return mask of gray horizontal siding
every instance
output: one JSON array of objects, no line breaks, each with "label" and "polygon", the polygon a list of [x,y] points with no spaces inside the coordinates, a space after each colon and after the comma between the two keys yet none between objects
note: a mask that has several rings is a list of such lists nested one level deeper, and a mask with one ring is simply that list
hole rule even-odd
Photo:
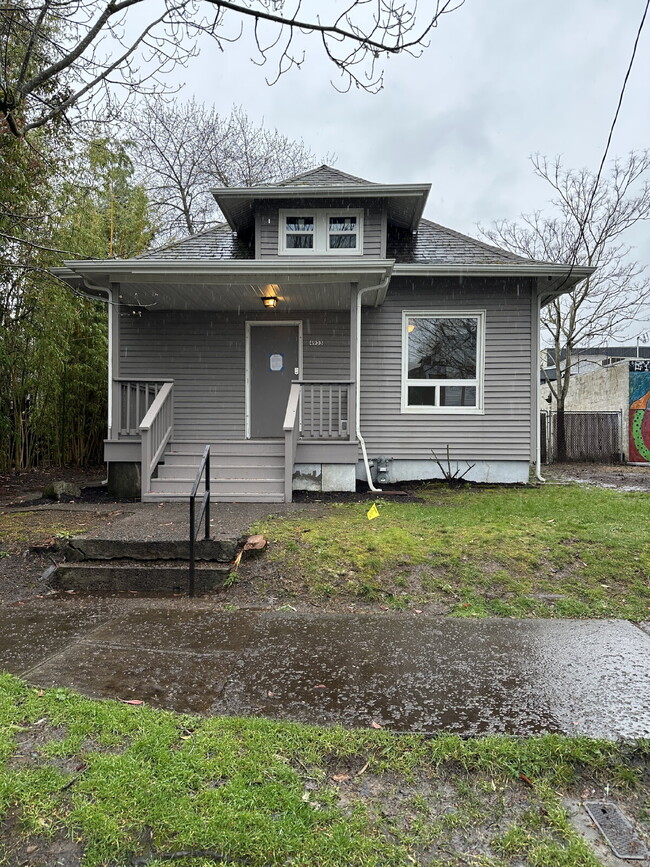
[{"label": "gray horizontal siding", "polygon": [[[256,240],[257,255],[261,258],[278,257],[278,210],[293,208],[300,209],[316,208],[320,209],[340,207],[340,201],[309,200],[309,201],[283,200],[260,204],[256,213],[256,226],[260,236]],[[364,257],[381,258],[385,255],[385,226],[383,221],[384,205],[377,201],[361,199],[352,201],[350,208],[364,210],[364,226],[363,253]]]},{"label": "gray horizontal siding", "polygon": [[[197,440],[208,442],[219,439],[236,439],[245,437],[245,320],[262,319],[270,322],[272,317],[198,311],[143,311],[141,317],[125,313],[120,316],[120,338],[119,369],[115,375],[137,379],[170,378],[174,380],[175,435],[176,440]],[[303,318],[303,376],[307,379],[349,379],[349,314],[340,312],[316,311]],[[299,316],[285,317],[298,320]]]},{"label": "gray horizontal siding", "polygon": [[[426,278],[412,280],[394,279],[382,308],[364,308],[362,325],[361,428],[370,455],[406,459],[431,459],[433,448],[440,457],[449,445],[452,458],[491,460],[529,460],[531,452],[531,284],[525,280]],[[460,310],[486,310],[484,415],[401,413],[402,315],[403,309]]]}]

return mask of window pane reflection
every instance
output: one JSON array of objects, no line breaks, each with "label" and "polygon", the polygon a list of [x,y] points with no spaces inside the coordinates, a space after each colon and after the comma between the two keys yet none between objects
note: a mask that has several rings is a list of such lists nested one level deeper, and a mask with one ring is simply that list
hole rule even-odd
[{"label": "window pane reflection", "polygon": [[413,317],[408,319],[408,379],[476,379],[477,340],[478,322],[475,317],[462,318],[458,317]]},{"label": "window pane reflection", "polygon": [[330,235],[329,244],[330,249],[355,249],[357,240],[356,235]]}]

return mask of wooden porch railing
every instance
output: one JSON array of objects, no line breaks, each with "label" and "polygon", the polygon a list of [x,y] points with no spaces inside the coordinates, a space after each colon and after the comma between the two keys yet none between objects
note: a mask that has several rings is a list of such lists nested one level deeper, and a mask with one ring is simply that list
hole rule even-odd
[{"label": "wooden porch railing", "polygon": [[300,439],[311,440],[350,440],[350,415],[353,381],[310,380],[310,381],[294,381],[291,386],[284,422],[285,450],[285,502],[292,502],[293,469],[295,461],[297,446]]},{"label": "wooden porch railing", "polygon": [[284,422],[285,449],[284,450],[285,502],[292,503],[293,477],[293,470],[298,440],[300,419],[299,410],[301,387],[300,382],[292,382]]},{"label": "wooden porch railing", "polygon": [[301,387],[301,439],[349,439],[350,433],[349,413],[351,405],[350,393],[353,383],[350,381],[313,380],[298,382]]},{"label": "wooden porch railing", "polygon": [[173,431],[173,382],[163,384],[138,428],[141,438],[142,460],[141,473],[142,495],[148,493],[153,472],[164,451]]},{"label": "wooden porch railing", "polygon": [[173,380],[139,380],[124,378],[115,378],[113,382],[113,411],[112,438],[133,437],[139,436],[139,429],[140,425],[163,386]]}]

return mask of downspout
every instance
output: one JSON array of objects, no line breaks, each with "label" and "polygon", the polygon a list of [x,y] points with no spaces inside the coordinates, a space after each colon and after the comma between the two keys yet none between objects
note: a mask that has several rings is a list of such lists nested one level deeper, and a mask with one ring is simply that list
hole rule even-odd
[{"label": "downspout", "polygon": [[360,381],[361,373],[361,299],[363,294],[372,291],[383,291],[388,285],[392,275],[390,274],[377,285],[366,287],[357,291],[356,306],[356,347],[355,370],[355,389],[356,393],[355,406],[356,413],[355,424],[357,438],[361,447],[368,485],[371,492],[379,492],[382,490],[375,487],[372,480],[365,441],[361,432],[361,415],[360,411],[361,397]]},{"label": "downspout", "polygon": [[541,294],[537,290],[535,307],[536,315],[534,325],[534,359],[533,368],[536,386],[534,391],[535,397],[535,414],[536,422],[535,426],[536,434],[536,451],[535,478],[540,482],[545,482],[546,480],[541,474],[541,413],[540,409],[541,403],[541,385],[539,371],[540,335],[541,305]]},{"label": "downspout", "polygon": [[[114,314],[113,293],[111,288],[98,285],[83,277],[83,283],[85,287],[93,292],[106,293],[108,312],[108,352],[107,375],[108,383],[107,430],[109,440],[112,436],[113,384],[113,318]],[[108,485],[108,477],[101,482],[102,485]],[[85,296],[95,300],[99,300],[94,296]]]}]

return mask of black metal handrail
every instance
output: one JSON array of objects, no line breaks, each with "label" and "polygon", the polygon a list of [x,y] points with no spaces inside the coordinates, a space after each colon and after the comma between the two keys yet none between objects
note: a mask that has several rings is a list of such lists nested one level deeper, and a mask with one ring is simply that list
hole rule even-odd
[{"label": "black metal handrail", "polygon": [[[189,524],[190,528],[189,541],[189,597],[195,597],[195,543],[203,519],[205,516],[205,540],[210,540],[210,446],[206,444],[190,496],[190,507]],[[195,505],[198,488],[205,472],[205,490],[202,498],[197,522],[195,511]]]}]

